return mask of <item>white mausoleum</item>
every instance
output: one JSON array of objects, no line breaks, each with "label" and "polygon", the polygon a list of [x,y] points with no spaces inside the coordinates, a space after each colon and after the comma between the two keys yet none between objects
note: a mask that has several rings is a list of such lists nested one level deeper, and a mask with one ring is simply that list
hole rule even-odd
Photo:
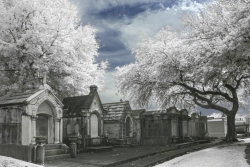
[{"label": "white mausoleum", "polygon": [[18,144],[25,145],[35,144],[35,138],[33,137],[42,136],[46,138],[46,144],[52,144],[62,143],[62,128],[63,124],[62,119],[62,109],[63,105],[60,101],[52,92],[49,86],[45,85],[40,87],[40,89],[28,92],[13,94],[1,101],[0,102],[0,123],[1,127],[0,136],[0,143]]}]

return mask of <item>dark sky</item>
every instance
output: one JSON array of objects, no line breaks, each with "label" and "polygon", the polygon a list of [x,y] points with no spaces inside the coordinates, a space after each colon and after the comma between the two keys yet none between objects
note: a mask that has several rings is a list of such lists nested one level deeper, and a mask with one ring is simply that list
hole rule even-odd
[{"label": "dark sky", "polygon": [[[167,26],[170,26],[174,28],[180,28],[181,22],[179,18],[182,12],[197,12],[198,8],[202,8],[206,2],[207,4],[212,0],[133,0],[70,0],[78,5],[80,11],[82,24],[84,25],[89,24],[97,29],[97,39],[100,45],[99,54],[96,60],[100,62],[104,60],[108,60],[110,64],[110,67],[105,75],[106,91],[100,93],[101,99],[103,103],[112,102],[116,102],[123,98],[121,95],[117,94],[117,90],[112,76],[115,72],[116,67],[135,62],[135,57],[131,52],[132,48],[136,48],[138,42],[142,40],[143,35],[153,37],[156,32]],[[205,115],[209,115],[215,111],[197,108]],[[241,109],[238,113],[243,114],[248,113],[248,107],[245,109]]]}]

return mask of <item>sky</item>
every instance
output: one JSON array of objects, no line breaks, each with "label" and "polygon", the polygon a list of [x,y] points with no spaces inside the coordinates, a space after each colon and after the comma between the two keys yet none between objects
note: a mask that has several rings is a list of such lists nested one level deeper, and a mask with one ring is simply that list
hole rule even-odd
[{"label": "sky", "polygon": [[[120,99],[127,100],[122,97],[122,95],[118,94],[113,77],[116,67],[135,62],[135,55],[131,53],[131,50],[137,47],[137,43],[141,41],[144,36],[152,37],[160,30],[168,26],[178,29],[181,27],[181,22],[180,17],[183,12],[196,12],[206,4],[211,2],[211,0],[134,0],[69,0],[78,5],[82,24],[85,25],[89,24],[96,28],[97,32],[97,39],[100,45],[99,54],[96,60],[98,63],[104,60],[109,60],[110,66],[105,75],[105,80],[106,90],[99,93],[103,103],[116,102],[120,101]],[[209,115],[216,111],[202,109],[198,108],[204,115]],[[248,114],[248,109],[240,109],[239,114]]]}]

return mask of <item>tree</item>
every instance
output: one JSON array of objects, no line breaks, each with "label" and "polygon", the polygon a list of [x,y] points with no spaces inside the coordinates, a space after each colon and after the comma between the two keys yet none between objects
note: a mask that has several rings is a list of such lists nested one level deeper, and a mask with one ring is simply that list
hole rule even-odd
[{"label": "tree", "polygon": [[182,19],[184,27],[181,31],[175,31],[169,28],[159,31],[156,35],[154,39],[146,38],[142,41],[134,51],[136,55],[136,63],[117,68],[116,79],[116,84],[120,92],[126,96],[130,96],[134,104],[141,106],[147,106],[153,98],[156,100],[162,108],[173,106],[190,109],[199,106],[203,108],[218,110],[226,115],[228,127],[226,141],[237,141],[235,129],[235,116],[240,105],[245,105],[248,99],[250,87],[250,60],[249,56],[250,42],[250,16],[250,3],[247,1],[229,1],[217,0],[209,4],[196,15],[191,13],[183,15]]},{"label": "tree", "polygon": [[92,84],[97,85],[101,90],[103,87],[103,76],[108,62],[95,63],[95,59],[99,46],[95,38],[96,31],[92,26],[88,25],[84,26],[80,24],[80,16],[78,12],[78,8],[67,0],[34,0],[30,1],[26,0],[0,0],[0,60],[0,67],[1,73],[0,88],[1,96],[12,91],[25,91],[23,90],[38,88],[41,83],[38,78],[42,73],[46,72],[48,77],[48,83],[57,94],[61,97],[84,93],[88,92],[88,86]]}]

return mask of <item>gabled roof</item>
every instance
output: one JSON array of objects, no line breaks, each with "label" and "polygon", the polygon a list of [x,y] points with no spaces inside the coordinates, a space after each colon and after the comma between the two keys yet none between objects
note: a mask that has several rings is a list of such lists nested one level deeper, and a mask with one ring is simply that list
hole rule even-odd
[{"label": "gabled roof", "polygon": [[13,105],[19,104],[23,104],[27,102],[25,101],[31,96],[34,94],[38,93],[44,90],[35,90],[33,91],[21,93],[16,93],[12,94],[9,96],[0,101],[0,106]]},{"label": "gabled roof", "polygon": [[128,101],[124,101],[122,102],[106,103],[103,104],[103,108],[107,111],[109,112],[111,111],[115,111],[117,112],[122,111],[126,111],[131,110],[131,109],[130,105]]},{"label": "gabled roof", "polygon": [[[63,101],[64,106],[63,109],[64,109],[63,113],[63,117],[80,117],[81,115],[81,110],[84,109],[90,109],[92,103],[95,97],[97,96],[97,97],[101,104],[101,103],[98,92],[97,91],[97,86],[93,85],[90,86],[90,91],[88,95],[79,96],[71,97],[64,98]],[[103,109],[102,104],[101,106],[102,111]]]},{"label": "gabled roof", "polygon": [[122,111],[109,111],[109,112],[103,115],[104,122],[105,121],[122,121],[124,116],[125,116],[125,113]]},{"label": "gabled roof", "polygon": [[138,116],[146,111],[144,110],[146,109],[139,109],[135,110],[132,110],[132,115],[134,116]]},{"label": "gabled roof", "polygon": [[121,120],[122,121],[127,111],[131,111],[131,109],[130,105],[128,101],[120,101],[122,102],[107,103],[103,104],[103,108],[107,111],[106,112],[104,115],[104,121],[117,121]]},{"label": "gabled roof", "polygon": [[18,93],[11,94],[10,96],[4,98],[4,99],[0,101],[0,106],[19,105],[22,104],[28,104],[28,103],[39,95],[46,91],[48,91],[52,94],[59,105],[63,106],[63,105],[59,99],[48,89],[47,88],[45,89],[39,89],[28,92]]},{"label": "gabled roof", "polygon": [[81,96],[69,97],[63,99],[64,108],[63,106],[64,111],[63,116],[67,117],[70,116],[81,116],[81,109],[89,109],[91,106],[94,96],[95,95],[85,95]]}]

